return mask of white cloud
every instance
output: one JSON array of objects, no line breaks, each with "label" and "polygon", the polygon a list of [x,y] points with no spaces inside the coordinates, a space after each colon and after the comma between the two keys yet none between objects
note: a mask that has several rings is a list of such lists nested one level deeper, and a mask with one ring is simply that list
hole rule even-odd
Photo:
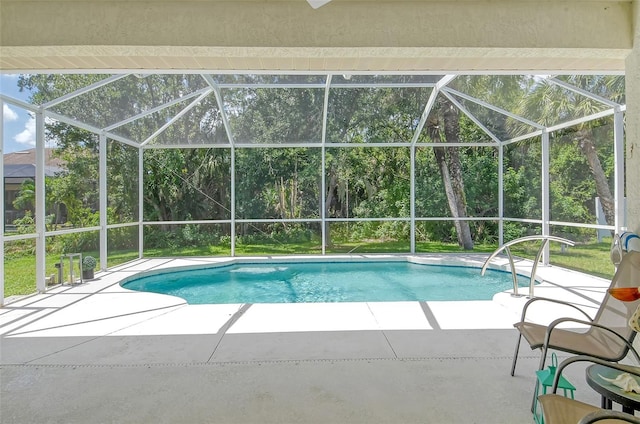
[{"label": "white cloud", "polygon": [[4,104],[3,105],[3,119],[8,122],[15,121],[19,118],[16,112],[12,109],[6,103]]},{"label": "white cloud", "polygon": [[31,115],[25,124],[25,129],[14,137],[14,140],[19,143],[31,146],[35,146],[36,136],[36,123],[34,118]]}]

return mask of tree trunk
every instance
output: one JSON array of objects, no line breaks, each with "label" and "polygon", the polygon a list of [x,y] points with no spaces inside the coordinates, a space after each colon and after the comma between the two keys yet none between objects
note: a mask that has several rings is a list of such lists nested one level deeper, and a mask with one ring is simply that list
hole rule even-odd
[{"label": "tree trunk", "polygon": [[[454,191],[448,166],[446,161],[445,148],[443,147],[434,147],[434,153],[442,179],[448,203],[449,208],[452,214],[453,218],[458,218],[458,211]],[[460,226],[460,222],[456,219],[454,223],[456,230],[459,243],[461,244],[460,232],[461,234]],[[436,141],[432,136],[432,140]]]},{"label": "tree trunk", "polygon": [[[457,217],[462,218],[467,217],[466,210],[467,206],[462,171],[462,166],[459,154],[458,148],[450,146],[447,150],[449,162],[449,169]],[[459,142],[459,111],[446,100],[443,104],[444,131],[447,142]],[[468,221],[456,221],[456,227],[458,235],[458,240],[461,246],[466,250],[473,250],[473,241]]]},{"label": "tree trunk", "polygon": [[598,156],[593,140],[592,130],[589,128],[585,128],[578,131],[576,135],[579,147],[587,159],[590,169],[595,181],[596,187],[596,191],[602,205],[606,220],[608,225],[613,225],[615,222],[615,205],[614,198],[610,190],[607,178],[605,174]]},{"label": "tree trunk", "polygon": [[[448,164],[446,158],[446,151],[444,147],[435,147],[433,148],[436,161],[440,172],[448,203],[449,208],[453,218],[459,218],[459,210]],[[431,140],[435,143],[441,143],[442,139],[440,133],[440,129],[436,118],[428,123],[428,129]],[[462,232],[464,231],[461,224],[468,224],[465,222],[455,219],[454,224],[456,229],[458,241],[461,246],[464,246],[461,236]]]},{"label": "tree trunk", "polygon": [[[330,213],[330,209],[332,204],[334,200],[334,193],[337,186],[337,176],[333,169],[331,169],[327,183],[326,189],[325,212],[325,217],[329,217]],[[324,240],[325,246],[332,246],[331,238],[330,233],[330,222],[325,222],[325,238]]]},{"label": "tree trunk", "polygon": [[[147,197],[145,197],[146,202],[151,205],[158,215],[159,220],[163,221],[167,221],[169,220],[165,213],[165,208],[162,207],[151,198]],[[168,225],[163,223],[164,224],[160,224],[161,231],[164,232],[169,232],[170,230],[169,226]]]}]

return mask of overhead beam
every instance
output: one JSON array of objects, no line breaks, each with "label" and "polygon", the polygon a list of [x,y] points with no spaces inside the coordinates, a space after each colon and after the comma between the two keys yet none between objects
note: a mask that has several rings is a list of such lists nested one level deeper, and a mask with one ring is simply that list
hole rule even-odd
[{"label": "overhead beam", "polygon": [[390,1],[336,0],[315,11],[304,0],[261,1],[257,0],[223,1],[138,0],[134,1],[88,0],[3,0],[0,5],[0,70],[63,70],[154,69],[229,70],[474,70],[542,69],[620,71],[624,69],[624,60],[632,46],[632,2],[628,0],[566,0],[562,1],[500,0],[459,1],[455,0]]}]

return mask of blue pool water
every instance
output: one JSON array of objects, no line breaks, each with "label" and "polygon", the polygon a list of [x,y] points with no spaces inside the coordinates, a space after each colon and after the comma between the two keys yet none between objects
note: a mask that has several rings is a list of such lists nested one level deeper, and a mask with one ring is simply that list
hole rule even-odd
[{"label": "blue pool water", "polygon": [[[402,261],[398,262],[341,262],[242,264],[193,270],[174,271],[133,279],[122,284],[126,289],[172,295],[183,298],[190,304],[269,303],[341,302],[461,300],[489,300],[497,293],[513,287],[511,274],[503,271],[489,270],[481,277],[479,268],[454,266],[424,265]],[[528,286],[529,278],[519,275],[519,285]]]}]

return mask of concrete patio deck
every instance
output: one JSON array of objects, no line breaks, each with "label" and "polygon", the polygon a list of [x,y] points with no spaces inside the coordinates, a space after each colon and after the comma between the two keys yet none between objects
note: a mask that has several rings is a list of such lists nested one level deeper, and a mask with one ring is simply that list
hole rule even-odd
[{"label": "concrete patio deck", "polygon": [[[525,298],[515,298],[506,293],[497,294],[492,301],[287,304],[188,305],[180,299],[163,295],[134,292],[121,288],[117,282],[140,271],[216,261],[221,259],[142,259],[96,275],[96,279],[81,285],[55,287],[46,293],[19,299],[0,309],[0,386],[0,422],[14,423],[532,423],[530,408],[539,353],[522,347],[515,378],[508,375],[517,334],[511,325],[518,320]],[[538,275],[545,281],[536,288],[536,295],[569,299],[595,312],[609,281],[554,267],[539,267]],[[576,364],[567,370],[567,377],[577,387],[576,398],[597,405],[600,398],[584,382],[584,365]],[[533,317],[548,321],[565,313],[546,308]],[[468,256],[463,259],[482,263],[485,256]],[[520,260],[516,266],[525,271],[532,263]],[[451,257],[430,255],[432,261],[446,261]]]}]

